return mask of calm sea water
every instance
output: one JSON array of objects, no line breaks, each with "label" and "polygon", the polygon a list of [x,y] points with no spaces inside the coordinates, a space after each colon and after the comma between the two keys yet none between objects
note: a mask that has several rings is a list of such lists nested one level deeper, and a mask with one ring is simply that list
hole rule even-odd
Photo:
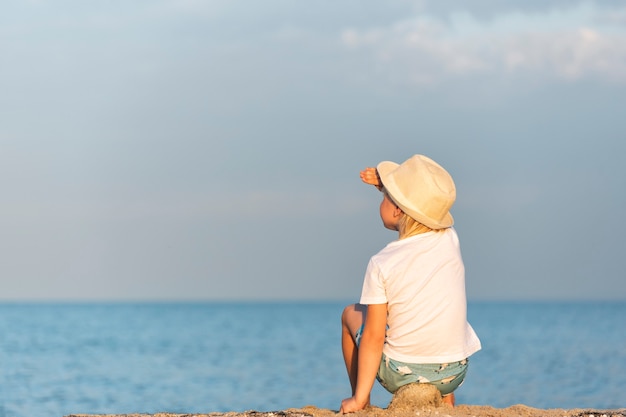
[{"label": "calm sea water", "polygon": [[[341,357],[339,317],[344,303],[244,303],[182,304],[0,304],[0,417],[9,416],[47,417],[81,413],[146,413],[167,412],[190,413],[255,410],[266,411],[309,405],[335,409],[350,390]],[[626,408],[626,303],[470,303],[469,317],[483,344],[483,350],[473,356],[466,382],[457,392],[457,402],[505,407],[519,403],[542,408]],[[385,407],[391,396],[377,385],[373,394],[373,403]]]}]

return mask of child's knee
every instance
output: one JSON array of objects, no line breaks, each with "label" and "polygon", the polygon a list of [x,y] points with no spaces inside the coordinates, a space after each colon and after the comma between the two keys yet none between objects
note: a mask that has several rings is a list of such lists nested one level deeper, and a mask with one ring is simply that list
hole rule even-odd
[{"label": "child's knee", "polygon": [[349,329],[353,335],[360,327],[364,323],[365,319],[366,309],[364,305],[358,304],[353,304],[344,308],[341,319],[343,325]]}]

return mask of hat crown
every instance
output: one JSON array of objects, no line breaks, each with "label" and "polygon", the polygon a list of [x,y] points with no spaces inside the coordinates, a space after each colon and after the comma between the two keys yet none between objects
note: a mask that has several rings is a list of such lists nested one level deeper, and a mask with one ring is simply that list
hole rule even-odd
[{"label": "hat crown", "polygon": [[419,222],[433,229],[439,229],[452,226],[453,219],[449,211],[456,199],[456,189],[453,179],[447,171],[433,160],[423,155],[415,155],[399,165],[389,161],[381,162],[377,167],[382,182],[393,201],[407,214]]}]

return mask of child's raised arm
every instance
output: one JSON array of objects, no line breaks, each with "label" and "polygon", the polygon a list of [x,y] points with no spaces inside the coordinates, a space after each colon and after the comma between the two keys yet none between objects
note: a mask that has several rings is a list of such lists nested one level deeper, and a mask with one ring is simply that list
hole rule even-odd
[{"label": "child's raised arm", "polygon": [[368,184],[373,185],[379,190],[382,188],[382,184],[376,168],[368,167],[360,172],[360,177],[364,183]]}]

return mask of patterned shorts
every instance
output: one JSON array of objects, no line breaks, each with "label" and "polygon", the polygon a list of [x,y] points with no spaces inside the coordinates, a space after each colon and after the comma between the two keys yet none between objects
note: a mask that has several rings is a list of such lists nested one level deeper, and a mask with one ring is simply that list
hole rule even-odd
[{"label": "patterned shorts", "polygon": [[405,363],[391,359],[383,354],[377,377],[382,386],[390,392],[393,393],[402,386],[411,383],[427,383],[435,386],[444,395],[450,394],[461,385],[465,377],[469,360],[465,359],[461,361],[442,364],[411,364]]},{"label": "patterned shorts", "polygon": [[[411,383],[426,383],[434,385],[440,391],[443,396],[451,393],[461,385],[466,375],[469,359],[465,359],[460,361],[442,364],[414,364],[406,363],[389,358],[383,354],[377,375],[377,379],[386,390],[393,393],[401,387]],[[355,337],[358,346],[361,338],[363,327],[360,328]]]}]

